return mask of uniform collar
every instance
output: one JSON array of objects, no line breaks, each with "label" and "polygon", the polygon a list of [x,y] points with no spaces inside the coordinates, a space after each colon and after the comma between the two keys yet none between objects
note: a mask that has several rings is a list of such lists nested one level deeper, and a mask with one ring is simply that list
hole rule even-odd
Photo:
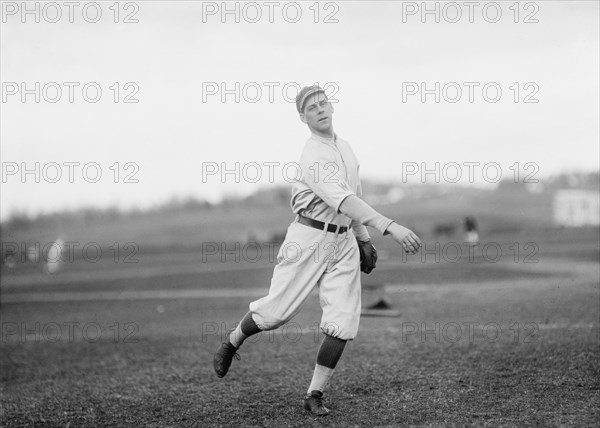
[{"label": "uniform collar", "polygon": [[337,134],[335,132],[333,138],[326,138],[318,135],[314,133],[311,133],[312,138],[317,141],[327,144],[336,144],[338,139],[337,136]]}]

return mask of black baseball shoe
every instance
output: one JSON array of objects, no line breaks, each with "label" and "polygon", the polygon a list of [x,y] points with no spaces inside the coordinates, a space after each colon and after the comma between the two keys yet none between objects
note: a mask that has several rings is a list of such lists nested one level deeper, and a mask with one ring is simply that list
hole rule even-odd
[{"label": "black baseball shoe", "polygon": [[314,416],[324,416],[329,414],[330,410],[326,408],[323,404],[323,392],[315,390],[308,395],[304,398],[304,409],[311,412]]},{"label": "black baseball shoe", "polygon": [[216,352],[215,352],[213,361],[214,363],[214,369],[216,373],[219,378],[223,378],[227,373],[230,367],[232,360],[234,357],[239,361],[241,357],[237,353],[237,348],[230,343],[227,339],[225,343],[224,341]]}]

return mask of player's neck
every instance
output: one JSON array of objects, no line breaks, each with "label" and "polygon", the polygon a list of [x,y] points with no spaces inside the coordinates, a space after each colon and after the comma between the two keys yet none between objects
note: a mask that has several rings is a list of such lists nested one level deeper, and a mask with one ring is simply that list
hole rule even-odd
[{"label": "player's neck", "polygon": [[333,140],[335,135],[332,126],[328,131],[322,132],[315,129],[311,129],[311,132],[316,135],[323,138]]}]

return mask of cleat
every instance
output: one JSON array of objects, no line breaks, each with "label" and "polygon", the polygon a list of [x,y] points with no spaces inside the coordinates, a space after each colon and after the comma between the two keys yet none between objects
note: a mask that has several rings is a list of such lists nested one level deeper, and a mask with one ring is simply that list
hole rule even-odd
[{"label": "cleat", "polygon": [[308,395],[304,398],[304,409],[311,412],[314,416],[324,416],[329,414],[330,410],[326,408],[323,404],[323,392],[315,390]]},{"label": "cleat", "polygon": [[219,378],[223,378],[227,373],[230,367],[232,360],[234,357],[239,361],[241,357],[236,352],[238,348],[234,347],[228,340],[222,343],[218,350],[215,352],[213,361],[214,363],[214,369],[216,373]]}]

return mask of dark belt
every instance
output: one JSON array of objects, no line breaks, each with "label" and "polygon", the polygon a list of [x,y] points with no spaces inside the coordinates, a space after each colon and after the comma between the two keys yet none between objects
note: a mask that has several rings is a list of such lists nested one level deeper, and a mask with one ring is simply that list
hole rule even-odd
[{"label": "dark belt", "polygon": [[[317,220],[312,219],[298,215],[298,223],[324,231],[325,223]],[[348,230],[348,226],[344,226],[339,227],[340,226],[333,224],[328,224],[327,231],[334,233],[337,231],[340,233],[344,233]],[[338,226],[340,230],[338,231]]]}]

